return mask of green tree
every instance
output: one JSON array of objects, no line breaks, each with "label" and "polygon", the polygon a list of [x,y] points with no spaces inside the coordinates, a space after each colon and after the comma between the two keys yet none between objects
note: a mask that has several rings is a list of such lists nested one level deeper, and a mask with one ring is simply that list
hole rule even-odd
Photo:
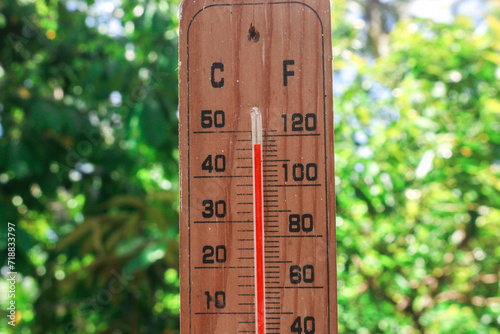
[{"label": "green tree", "polygon": [[[487,30],[481,34],[470,21],[462,17],[449,26],[421,20],[400,21],[390,35],[389,52],[370,63],[354,51],[341,47],[333,66],[338,71],[354,66],[355,79],[336,100],[336,154],[340,327],[342,332],[373,333],[499,333],[500,313],[499,285],[500,249],[497,241],[500,230],[500,67],[499,16],[490,15],[486,20]],[[356,30],[345,29],[334,48],[356,38]]]},{"label": "green tree", "polygon": [[[177,2],[151,1],[139,4],[135,1],[123,1],[120,7],[102,7],[103,2],[67,1],[0,1],[0,100],[3,134],[0,140],[0,221],[5,224],[9,221],[17,224],[17,248],[16,269],[22,276],[17,295],[19,332],[48,333],[112,332],[117,329],[124,333],[151,332],[158,333],[178,327],[178,263],[177,72]],[[1,238],[2,257],[6,238]]]}]

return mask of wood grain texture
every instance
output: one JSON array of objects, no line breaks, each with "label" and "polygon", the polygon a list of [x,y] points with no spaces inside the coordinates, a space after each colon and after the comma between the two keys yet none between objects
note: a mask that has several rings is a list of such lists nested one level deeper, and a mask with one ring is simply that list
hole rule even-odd
[{"label": "wood grain texture", "polygon": [[[240,1],[205,1],[183,0],[180,12],[179,82],[180,100],[180,167],[181,207],[180,228],[181,334],[250,332],[255,329],[255,307],[253,297],[252,188],[252,163],[250,109],[256,106],[262,112],[264,133],[263,158],[266,256],[266,293],[267,333],[291,333],[291,327],[297,318],[314,317],[314,333],[337,333],[336,257],[331,46],[329,0],[316,0],[304,2]],[[290,214],[310,214],[314,219],[314,231],[290,232]],[[290,266],[314,266],[314,281],[308,272],[302,275],[310,282],[291,283]],[[225,157],[224,171],[208,170],[201,168],[208,155]],[[205,200],[226,202],[225,215],[208,217]],[[225,258],[208,257],[209,263],[202,262],[206,246],[215,248],[219,245],[226,247]],[[295,164],[300,164],[305,168],[303,180],[293,181]],[[314,177],[307,178],[307,166],[314,162],[317,166]],[[220,299],[217,308],[215,292],[225,293],[224,308]],[[302,116],[302,131],[297,121],[293,132],[294,113]],[[288,168],[288,180],[283,179]]]}]

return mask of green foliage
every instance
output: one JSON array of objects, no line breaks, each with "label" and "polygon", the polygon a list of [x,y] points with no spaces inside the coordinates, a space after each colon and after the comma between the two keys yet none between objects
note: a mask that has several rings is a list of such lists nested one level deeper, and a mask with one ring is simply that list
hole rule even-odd
[{"label": "green foliage", "polygon": [[[18,333],[177,333],[179,324],[177,94],[177,1],[124,1],[108,15],[92,1],[0,1],[0,123],[4,132],[0,140],[0,224],[16,223],[17,248],[16,269],[22,277],[17,286]],[[490,14],[484,24],[484,33],[463,17],[448,25],[419,20],[399,21],[391,31],[388,52],[373,57],[373,51],[384,50],[370,29],[370,46],[360,48],[367,27],[345,17],[350,1],[333,1],[334,68],[336,77],[348,70],[355,74],[352,82],[336,81],[335,109],[339,308],[339,328],[343,333],[500,333],[500,243],[500,15]],[[119,20],[124,32],[113,37],[109,29],[112,18]],[[2,299],[0,329],[6,332],[5,306]],[[1,262],[4,266],[6,241],[2,224]]]},{"label": "green foliage", "polygon": [[344,50],[333,64],[337,71],[347,66],[356,66],[357,77],[336,101],[336,148],[338,260],[340,323],[341,332],[426,333],[499,333],[500,314],[499,279],[500,248],[498,241],[500,230],[500,103],[499,19],[489,15],[487,33],[478,33],[468,19],[460,18],[450,26],[426,21],[401,21],[392,32],[389,53],[369,63],[358,55]]},{"label": "green foliage", "polygon": [[[17,222],[17,250],[16,269],[21,275],[16,298],[18,305],[19,333],[32,333],[135,332],[162,332],[177,328],[179,320],[178,244],[177,103],[177,2],[158,1],[140,5],[133,1],[125,1],[96,28],[87,26],[89,18],[102,19],[104,13],[93,10],[94,2],[76,2],[81,10],[69,11],[65,6],[71,2],[41,1],[0,1],[0,56],[0,101],[3,111],[0,115],[4,134],[0,141],[0,222]],[[126,28],[121,36],[110,36],[106,29],[114,17]],[[2,237],[0,249],[4,249],[6,239]],[[6,328],[6,321],[1,321],[0,328]]]}]

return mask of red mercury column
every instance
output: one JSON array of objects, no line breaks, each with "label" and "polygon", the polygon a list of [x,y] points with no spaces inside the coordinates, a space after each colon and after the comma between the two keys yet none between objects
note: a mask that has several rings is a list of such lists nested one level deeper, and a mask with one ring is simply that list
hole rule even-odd
[{"label": "red mercury column", "polygon": [[254,246],[255,268],[255,281],[256,323],[256,334],[265,334],[265,282],[264,278],[265,274],[264,265],[264,232],[263,209],[263,188],[262,165],[262,118],[259,110],[255,107],[251,109],[252,131],[253,165],[253,195],[254,203],[253,207],[254,211]]}]

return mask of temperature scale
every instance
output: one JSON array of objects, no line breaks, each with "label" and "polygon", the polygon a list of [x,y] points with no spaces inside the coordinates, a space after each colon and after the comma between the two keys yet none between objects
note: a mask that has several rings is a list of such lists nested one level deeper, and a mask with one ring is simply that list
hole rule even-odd
[{"label": "temperature scale", "polygon": [[337,333],[336,255],[331,48],[329,0],[287,1],[183,0],[180,15],[180,142],[181,200],[180,236],[181,290],[181,334],[255,333],[259,334],[296,333],[313,334]]}]

